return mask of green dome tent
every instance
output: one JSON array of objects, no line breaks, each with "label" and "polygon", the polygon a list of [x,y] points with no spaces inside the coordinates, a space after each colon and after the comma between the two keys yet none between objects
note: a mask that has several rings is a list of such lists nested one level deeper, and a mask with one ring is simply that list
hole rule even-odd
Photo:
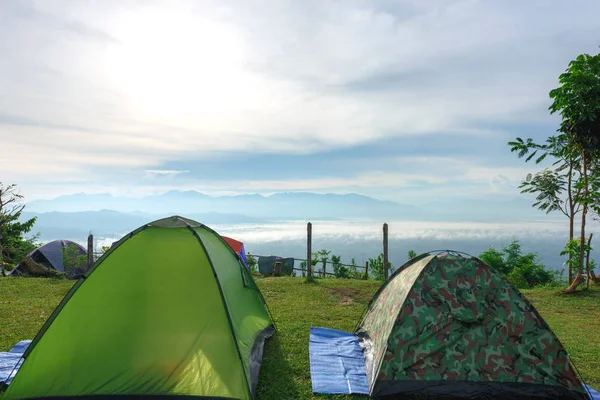
[{"label": "green dome tent", "polygon": [[13,381],[8,387],[3,399],[74,398],[150,395],[154,398],[177,395],[213,398],[250,399],[254,396],[261,364],[264,342],[274,331],[274,325],[260,292],[247,269],[228,245],[216,232],[197,222],[176,216],[149,223],[130,233],[109,250],[74,286],[44,325],[23,356],[24,360]]},{"label": "green dome tent", "polygon": [[387,280],[373,297],[356,332],[364,352],[369,394],[376,397],[456,399],[460,398],[529,399],[540,398],[583,399],[589,398],[569,359],[568,354],[555,335],[530,302],[500,274],[475,257],[464,256],[457,252],[444,251],[427,253],[413,259],[401,267]]}]

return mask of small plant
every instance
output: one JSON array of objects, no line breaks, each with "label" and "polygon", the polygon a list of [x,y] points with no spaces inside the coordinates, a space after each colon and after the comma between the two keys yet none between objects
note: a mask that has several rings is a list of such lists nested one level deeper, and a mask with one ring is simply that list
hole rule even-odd
[{"label": "small plant", "polygon": [[248,253],[246,257],[247,264],[250,271],[255,273],[258,272],[258,263],[256,257]]},{"label": "small plant", "polygon": [[331,259],[335,278],[350,278],[350,270],[341,263],[341,256],[332,255]]},{"label": "small plant", "polygon": [[407,256],[408,256],[408,260],[410,260],[416,257],[417,257],[417,253],[413,250],[409,250]]},{"label": "small plant", "polygon": [[[579,257],[581,249],[581,241],[579,238],[575,238],[570,240],[565,244],[565,248],[560,252],[560,255],[568,255],[572,263],[572,271],[577,271],[581,270],[585,271],[586,275],[589,275],[589,270],[594,268],[593,260],[588,264],[592,265],[586,265],[580,269],[580,259]],[[585,244],[584,251],[589,252],[593,249],[587,244]],[[568,260],[567,262],[564,264],[568,264]]]},{"label": "small plant", "polygon": [[351,266],[349,268],[349,277],[355,279],[366,279],[365,274],[359,271],[357,267],[355,258],[352,258],[351,262]]},{"label": "small plant", "polygon": [[329,254],[332,252],[327,250],[323,249],[313,255],[313,257],[317,257],[320,262],[322,263],[321,276],[322,277],[326,277],[326,265],[329,260]]},{"label": "small plant", "polygon": [[[374,280],[385,280],[384,262],[383,257],[383,252],[375,258],[369,258],[369,269]],[[388,270],[391,270],[391,264],[388,260]]]},{"label": "small plant", "polygon": [[78,247],[72,244],[70,244],[63,248],[63,263],[65,272],[68,276],[72,276],[77,270],[84,271],[87,269],[87,255],[83,254],[80,254]]}]

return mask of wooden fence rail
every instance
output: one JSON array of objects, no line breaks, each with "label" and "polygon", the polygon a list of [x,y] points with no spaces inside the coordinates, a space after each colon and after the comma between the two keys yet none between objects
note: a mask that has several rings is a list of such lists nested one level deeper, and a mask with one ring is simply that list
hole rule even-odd
[{"label": "wooden fence rail", "polygon": [[[264,258],[275,257],[283,259],[289,259],[293,257],[285,257],[273,255],[268,256],[264,255],[260,255],[248,253],[247,255],[250,256],[250,255],[257,258]],[[340,263],[335,263],[338,265],[348,267],[365,268],[369,268],[365,265],[355,265]],[[306,262],[306,259],[294,258],[292,259],[295,261]],[[315,265],[322,265],[322,260],[319,259],[317,264]],[[334,264],[332,261],[328,260],[325,262],[328,264]],[[366,264],[368,264],[368,261],[366,261]]]}]

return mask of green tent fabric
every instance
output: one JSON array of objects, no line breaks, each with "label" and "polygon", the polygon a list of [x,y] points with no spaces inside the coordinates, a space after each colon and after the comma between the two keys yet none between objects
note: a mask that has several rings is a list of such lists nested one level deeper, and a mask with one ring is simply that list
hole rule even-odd
[{"label": "green tent fabric", "polygon": [[238,257],[218,234],[204,225],[178,216],[174,216],[149,223],[126,236],[110,249],[69,292],[38,334],[24,355],[24,362],[4,395],[4,399],[17,399],[139,395],[250,399],[254,397],[262,358],[264,340],[274,332],[274,325],[262,296],[250,274]]},{"label": "green tent fabric", "polygon": [[477,258],[450,251],[425,253],[411,260],[397,270],[374,295],[356,332],[365,355],[366,371],[371,395],[375,397],[456,399],[460,398],[529,399],[555,398],[568,399],[588,399],[587,395],[570,362],[568,354],[555,335],[530,302],[500,274]]}]

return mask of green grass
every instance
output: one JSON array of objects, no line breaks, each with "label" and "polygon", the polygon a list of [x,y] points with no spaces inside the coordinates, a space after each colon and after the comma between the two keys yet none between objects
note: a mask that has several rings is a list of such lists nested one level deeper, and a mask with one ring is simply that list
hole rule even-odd
[{"label": "green grass", "polygon": [[20,340],[32,339],[74,283],[72,280],[45,278],[22,278],[6,277],[0,279],[0,351],[7,351]]},{"label": "green grass", "polygon": [[[360,318],[368,301],[379,286],[379,282],[325,279],[309,285],[299,278],[273,277],[256,279],[274,317],[278,332],[266,344],[258,391],[258,399],[281,399],[285,398],[306,399],[315,398],[358,399],[366,396],[321,396],[312,394],[308,353],[309,330],[311,326],[332,328],[352,332]],[[563,295],[556,289],[540,289],[523,291],[549,324],[566,348],[584,379],[591,387],[600,388],[600,288],[595,287],[586,292],[579,292],[574,295]],[[6,351],[20,340],[32,338],[74,282],[65,280],[24,278],[0,278],[0,351]]]}]

